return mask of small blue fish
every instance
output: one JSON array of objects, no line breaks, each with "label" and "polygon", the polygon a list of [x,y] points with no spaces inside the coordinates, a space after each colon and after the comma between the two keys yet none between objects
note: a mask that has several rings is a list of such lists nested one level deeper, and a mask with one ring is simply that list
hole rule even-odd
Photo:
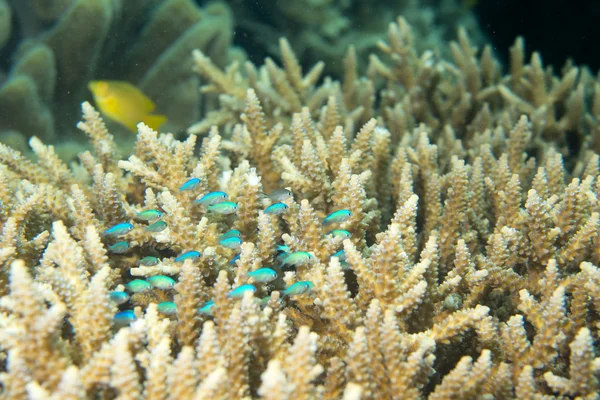
[{"label": "small blue fish", "polygon": [[198,178],[191,178],[182,185],[179,189],[180,192],[186,191],[193,190],[199,187],[200,185],[201,180]]},{"label": "small blue fish", "polygon": [[176,283],[173,279],[167,276],[161,275],[157,275],[146,279],[154,288],[162,289],[164,290],[169,289],[174,287]]},{"label": "small blue fish", "polygon": [[[271,301],[272,297],[270,294],[269,296],[263,297],[259,302],[259,304],[261,308],[266,308],[264,307],[268,306]],[[276,304],[280,304],[282,303],[282,299],[280,298],[278,298],[276,302]]]},{"label": "small blue fish", "polygon": [[263,193],[264,196],[274,201],[282,202],[283,201],[293,198],[293,194],[290,190],[283,188],[279,188],[281,189],[276,189],[269,193],[270,194],[265,194]]},{"label": "small blue fish", "polygon": [[209,206],[217,204],[225,201],[229,198],[228,197],[227,193],[220,191],[214,191],[216,192],[211,192],[207,194],[206,194],[199,199],[195,200],[195,203],[206,206]]},{"label": "small blue fish", "polygon": [[299,251],[287,254],[281,261],[285,264],[297,266],[305,264],[311,261],[314,257],[310,253],[302,251]]},{"label": "small blue fish", "polygon": [[327,235],[330,235],[334,237],[335,238],[339,237],[344,238],[344,239],[349,238],[352,236],[350,232],[346,230],[340,229],[335,229],[328,232],[327,231]]},{"label": "small blue fish", "polygon": [[145,256],[147,257],[142,258],[139,263],[142,266],[153,266],[157,265],[160,261],[157,257],[149,256]]},{"label": "small blue fish", "polygon": [[245,292],[249,291],[254,292],[257,290],[255,286],[250,284],[245,284],[236,288],[229,292],[228,297],[231,298],[241,298],[243,297]]},{"label": "small blue fish", "polygon": [[109,236],[116,237],[124,235],[134,229],[134,226],[130,223],[120,223],[104,231],[104,235]]},{"label": "small blue fish", "polygon": [[264,211],[265,214],[274,215],[280,215],[286,212],[289,208],[289,206],[284,203],[274,203],[266,208]]},{"label": "small blue fish", "polygon": [[131,281],[125,285],[128,290],[134,293],[143,293],[148,291],[152,289],[153,287],[150,283],[144,280],[138,279],[134,279],[136,280]]},{"label": "small blue fish", "polygon": [[283,262],[283,261],[288,255],[291,250],[288,245],[276,245],[276,250],[281,253],[279,254],[278,254],[276,258],[278,262]]},{"label": "small blue fish", "polygon": [[201,307],[198,312],[205,315],[212,316],[213,308],[214,310],[215,305],[214,301],[210,300]]},{"label": "small blue fish", "polygon": [[312,282],[308,281],[301,281],[293,284],[286,289],[281,293],[284,295],[291,296],[305,294],[309,292],[314,288],[314,284]]},{"label": "small blue fish", "polygon": [[151,209],[152,210],[147,210],[140,212],[137,213],[137,218],[141,220],[148,221],[149,221],[160,218],[164,215],[163,214],[162,212],[157,210]]},{"label": "small blue fish", "polygon": [[350,265],[347,263],[345,251],[346,250],[342,249],[335,253],[332,257],[337,257],[339,261],[341,269],[342,271],[350,269]]},{"label": "small blue fish", "polygon": [[224,247],[231,249],[237,249],[242,245],[243,241],[238,237],[230,237],[228,238],[219,240],[219,244]]},{"label": "small blue fish", "polygon": [[276,250],[281,252],[288,253],[290,252],[290,247],[287,245],[276,245]]},{"label": "small blue fish", "polygon": [[110,300],[116,304],[119,305],[126,303],[129,299],[129,295],[125,292],[121,291],[110,291],[109,296]]},{"label": "small blue fish", "polygon": [[173,302],[165,301],[167,302],[162,302],[157,305],[157,311],[163,314],[168,315],[174,315],[177,311],[177,307],[175,303]]},{"label": "small blue fish", "polygon": [[237,203],[233,202],[231,202],[225,201],[227,202],[223,202],[216,204],[208,206],[208,210],[217,214],[221,214],[226,215],[233,214],[237,211],[238,207]]},{"label": "small blue fish", "polygon": [[200,257],[201,257],[201,253],[197,251],[193,250],[189,251],[188,251],[182,254],[175,259],[176,262],[182,262],[186,260],[187,259],[196,259]]},{"label": "small blue fish", "polygon": [[130,246],[128,242],[124,241],[120,241],[108,247],[108,250],[112,253],[118,254],[122,254],[126,252],[130,249]]},{"label": "small blue fish", "polygon": [[162,231],[168,227],[166,226],[168,226],[166,222],[162,220],[159,220],[147,226],[145,229],[148,232],[157,233]]},{"label": "small blue fish", "polygon": [[114,316],[113,320],[116,326],[123,326],[128,325],[132,322],[136,320],[137,320],[137,318],[135,314],[132,310],[127,310],[125,311],[119,312]]},{"label": "small blue fish", "polygon": [[267,283],[272,281],[276,279],[277,277],[277,273],[273,269],[267,268],[261,268],[254,271],[252,271],[248,273],[248,277],[253,278],[255,282]]},{"label": "small blue fish", "polygon": [[240,238],[241,236],[241,232],[238,230],[233,229],[226,232],[222,235],[220,237],[221,241],[222,240],[229,238],[234,237]]},{"label": "small blue fish", "polygon": [[229,263],[231,265],[235,265],[237,260],[241,259],[240,258],[240,254],[236,255]]},{"label": "small blue fish", "polygon": [[271,299],[271,295],[264,297],[260,300],[259,304],[261,308],[262,308],[266,307]]},{"label": "small blue fish", "polygon": [[348,220],[351,217],[352,213],[348,210],[339,210],[334,212],[333,212],[326,217],[325,217],[323,221],[323,225],[329,225],[333,223],[341,223]]},{"label": "small blue fish", "polygon": [[343,249],[335,253],[332,257],[336,257],[338,258],[340,262],[345,261],[346,261],[346,257],[345,250]]}]

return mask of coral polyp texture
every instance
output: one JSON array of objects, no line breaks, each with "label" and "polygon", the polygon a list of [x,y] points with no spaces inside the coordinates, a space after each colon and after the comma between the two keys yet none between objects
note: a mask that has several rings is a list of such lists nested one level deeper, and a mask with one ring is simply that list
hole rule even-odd
[{"label": "coral polyp texture", "polygon": [[120,161],[115,156],[116,142],[91,104],[83,103],[79,129],[89,137],[92,150],[79,155],[79,161],[66,166],[51,146],[34,137],[30,142],[36,161],[0,144],[0,293],[1,391],[6,399],[422,399],[531,399],[598,398],[600,358],[596,357],[600,307],[600,186],[598,144],[600,109],[600,82],[584,69],[568,65],[558,77],[545,69],[536,53],[527,65],[520,39],[511,50],[510,75],[504,75],[488,48],[479,53],[463,30],[450,48],[453,61],[437,59],[434,53],[414,50],[411,27],[401,18],[390,29],[380,53],[371,55],[365,77],[357,72],[355,51],[348,51],[343,82],[321,77],[321,63],[304,73],[286,39],[280,40],[283,66],[267,59],[264,66],[234,64],[222,71],[199,49],[188,55],[206,83],[202,91],[219,94],[220,105],[191,128],[184,140],[139,124],[134,153]]}]

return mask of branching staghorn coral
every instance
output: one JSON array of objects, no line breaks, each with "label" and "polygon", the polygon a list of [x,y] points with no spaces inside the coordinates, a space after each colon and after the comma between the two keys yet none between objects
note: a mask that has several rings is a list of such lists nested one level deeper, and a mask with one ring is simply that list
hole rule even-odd
[{"label": "branching staghorn coral", "polygon": [[[478,100],[486,75],[494,85],[512,85],[510,79],[489,74],[489,58],[477,63],[464,35],[454,49],[456,65],[416,55],[406,40],[411,29],[400,20],[390,34],[389,64],[382,63],[355,84],[375,90],[381,101],[347,107],[348,86],[331,81],[322,84],[333,89],[317,109],[296,93],[300,108],[280,112],[255,83],[221,97],[236,100],[226,124],[212,127],[199,145],[195,134],[182,141],[140,124],[134,153],[126,160],[117,160],[106,151],[116,146],[97,112],[84,102],[81,128],[91,139],[94,150],[80,155],[80,163],[67,167],[39,139],[30,142],[40,160],[33,162],[5,146],[0,148],[1,251],[0,349],[5,360],[1,387],[6,398],[127,398],[180,399],[295,398],[309,399],[478,398],[594,398],[598,391],[597,336],[600,322],[599,157],[591,151],[592,141],[582,139],[576,160],[563,151],[562,124],[543,124],[491,94],[495,102]],[[289,67],[279,89],[298,90],[290,80],[299,70]],[[219,90],[235,87],[236,73],[221,76]],[[219,202],[203,203],[206,194],[227,193]],[[461,82],[450,91],[450,76]]]},{"label": "branching staghorn coral", "polygon": [[[454,0],[446,0],[439,2],[429,0],[373,3],[365,0],[301,0],[283,3],[270,0],[260,0],[253,4],[240,3],[231,0],[232,8],[244,45],[252,49],[253,53],[273,55],[276,51],[278,37],[284,36],[289,38],[291,43],[305,62],[326,61],[328,72],[340,74],[343,67],[338,63],[347,47],[354,46],[361,60],[367,58],[369,53],[375,48],[379,39],[384,36],[387,26],[397,14],[404,15],[415,27],[419,34],[417,44],[418,48],[430,48],[438,46],[454,35],[454,26],[458,25],[465,26],[479,37],[481,33],[470,7],[463,2]],[[449,49],[441,48],[437,51],[449,53]]]},{"label": "branching staghorn coral", "polygon": [[510,74],[504,76],[488,45],[481,51],[473,46],[465,29],[459,30],[458,41],[451,44],[452,62],[440,58],[432,51],[414,49],[414,31],[401,16],[389,27],[387,39],[379,42],[380,53],[371,54],[366,76],[358,76],[355,50],[350,46],[344,60],[344,74],[341,82],[327,78],[316,84],[324,66],[318,62],[305,76],[286,39],[279,42],[283,66],[279,67],[269,58],[261,67],[247,62],[242,69],[236,62],[221,72],[202,52],[195,52],[196,71],[209,80],[203,91],[221,94],[221,109],[209,113],[207,117],[189,129],[192,134],[206,131],[214,124],[229,126],[238,121],[243,109],[244,88],[252,88],[264,110],[267,129],[280,121],[287,126],[292,124],[291,116],[303,106],[308,107],[312,117],[322,125],[322,133],[328,138],[336,125],[344,125],[346,137],[354,137],[358,128],[372,117],[380,118],[392,134],[392,140],[397,141],[402,132],[424,122],[432,130],[431,139],[443,137],[445,146],[477,147],[483,143],[498,144],[501,132],[494,129],[500,120],[505,132],[510,131],[521,114],[528,115],[533,126],[533,148],[544,147],[543,141],[552,141],[563,154],[576,152],[591,145],[598,151],[596,110],[598,106],[597,84],[589,71],[568,64],[559,78],[550,71],[545,71],[539,54],[533,53],[530,65],[525,63],[524,41],[520,37],[511,49]]}]

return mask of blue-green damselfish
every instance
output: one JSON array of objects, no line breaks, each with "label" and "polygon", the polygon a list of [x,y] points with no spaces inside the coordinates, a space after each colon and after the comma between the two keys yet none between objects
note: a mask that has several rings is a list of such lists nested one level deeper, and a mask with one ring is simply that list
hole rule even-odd
[{"label": "blue-green damselfish", "polygon": [[162,231],[166,229],[168,225],[165,221],[161,220],[159,220],[147,226],[145,229],[148,232],[157,233]]},{"label": "blue-green damselfish", "polygon": [[190,178],[190,179],[186,181],[183,185],[180,186],[179,190],[180,192],[193,190],[199,187],[201,182],[202,181],[198,178]]},{"label": "blue-green damselfish", "polygon": [[236,288],[229,292],[228,297],[231,298],[241,298],[245,295],[243,294],[249,291],[254,293],[258,289],[253,285],[249,284],[245,284]]},{"label": "blue-green damselfish", "polygon": [[237,249],[241,246],[243,242],[241,238],[233,236],[234,237],[230,237],[223,239],[219,239],[219,244],[224,247],[231,249]]},{"label": "blue-green damselfish", "polygon": [[333,212],[326,217],[325,217],[323,221],[323,225],[329,225],[335,223],[341,223],[346,221],[351,217],[352,213],[348,210],[338,210],[334,212]]},{"label": "blue-green damselfish", "polygon": [[115,225],[108,229],[104,231],[104,235],[109,236],[116,237],[124,235],[134,229],[134,226],[130,223],[121,223],[116,225]]},{"label": "blue-green damselfish", "polygon": [[289,206],[284,203],[275,203],[273,204],[268,206],[264,211],[265,214],[272,215],[280,215],[286,212],[289,208]]},{"label": "blue-green damselfish", "polygon": [[206,194],[199,199],[196,199],[194,202],[201,205],[208,206],[214,205],[226,201],[228,197],[227,193],[220,191],[215,191]]},{"label": "blue-green damselfish", "polygon": [[263,283],[267,283],[272,281],[276,279],[277,277],[277,272],[270,268],[261,268],[254,271],[248,272],[247,276],[255,280],[254,281]]},{"label": "blue-green damselfish", "polygon": [[226,215],[233,214],[237,212],[238,207],[237,203],[233,202],[225,201],[227,202],[222,202],[217,204],[211,205],[208,207],[208,211],[212,212],[216,214],[221,214]]},{"label": "blue-green damselfish", "polygon": [[157,305],[157,311],[163,314],[167,315],[171,315],[176,314],[177,310],[177,306],[174,302],[166,301],[167,302],[162,302]]},{"label": "blue-green damselfish", "polygon": [[170,289],[174,287],[176,283],[175,280],[167,276],[161,275],[155,275],[157,276],[153,276],[146,279],[154,288],[163,289],[163,290]]},{"label": "blue-green damselfish", "polygon": [[314,288],[314,284],[312,282],[308,281],[300,281],[293,284],[286,289],[282,292],[283,295],[292,296],[304,294],[308,293]]},{"label": "blue-green damselfish", "polygon": [[175,259],[176,262],[182,262],[186,260],[187,259],[196,259],[200,257],[201,255],[202,254],[198,251],[192,250],[181,254],[181,255],[176,258]]},{"label": "blue-green damselfish", "polygon": [[137,213],[137,218],[144,221],[149,221],[160,218],[163,216],[163,212],[153,209],[148,210],[142,211]]},{"label": "blue-green damselfish", "polygon": [[132,322],[136,320],[137,320],[137,318],[135,314],[132,310],[124,310],[126,311],[119,312],[114,316],[113,320],[116,326],[123,326],[128,325]]}]

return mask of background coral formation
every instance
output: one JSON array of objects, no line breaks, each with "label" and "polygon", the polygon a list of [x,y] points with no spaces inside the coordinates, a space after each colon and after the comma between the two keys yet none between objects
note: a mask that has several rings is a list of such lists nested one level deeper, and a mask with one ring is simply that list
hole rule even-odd
[{"label": "background coral formation", "polygon": [[321,61],[325,62],[328,74],[342,74],[344,65],[340,62],[348,46],[354,46],[361,60],[366,59],[385,35],[387,27],[398,15],[403,15],[411,24],[415,30],[417,39],[415,45],[419,49],[435,49],[446,56],[447,48],[446,43],[455,37],[457,26],[461,26],[468,30],[477,43],[484,41],[476,18],[464,2],[455,0],[427,0],[387,1],[375,2],[360,0],[314,0],[284,1],[262,0],[250,2],[237,0],[229,0],[236,22],[236,41],[247,50],[251,59],[260,63],[265,56],[277,57],[278,37],[286,37],[305,66]]},{"label": "background coral formation", "polygon": [[197,89],[199,80],[192,75],[189,54],[192,49],[199,48],[211,55],[219,65],[226,63],[232,39],[232,17],[227,4],[217,2],[200,9],[192,0],[115,1],[109,0],[55,0],[51,1],[19,0],[11,1],[1,0],[0,5],[0,30],[0,44],[5,60],[0,78],[0,131],[17,131],[26,137],[41,136],[45,141],[54,142],[59,131],[63,142],[73,130],[78,117],[78,106],[84,98],[91,98],[86,85],[93,79],[115,79],[128,81],[136,85],[157,102],[158,109],[169,117],[172,129],[182,129],[200,116],[201,102]]},{"label": "background coral formation", "polygon": [[[2,140],[26,152],[26,142],[32,135],[57,145],[57,151],[66,159],[74,158],[84,145],[74,129],[78,116],[78,105],[85,99],[92,99],[86,85],[91,80],[115,79],[133,83],[157,103],[157,112],[168,116],[169,124],[162,128],[175,132],[182,131],[212,108],[213,100],[198,93],[198,77],[192,73],[189,52],[196,47],[208,55],[216,65],[223,66],[235,59],[244,61],[247,51],[251,59],[261,61],[265,56],[278,57],[277,38],[287,36],[305,64],[325,60],[328,73],[341,74],[344,67],[339,61],[349,45],[355,46],[362,68],[369,54],[384,35],[388,24],[400,12],[412,22],[419,33],[416,45],[419,49],[436,48],[441,53],[448,52],[444,43],[455,35],[456,23],[466,27],[478,43],[482,40],[475,18],[459,1],[451,0],[427,2],[415,1],[369,3],[362,1],[248,1],[197,2],[190,0],[50,0],[0,0],[0,108],[4,111],[0,116],[0,133]],[[120,134],[119,126],[112,126],[120,142],[130,142],[130,136]]]},{"label": "background coral formation", "polygon": [[[350,399],[597,398],[599,393],[597,345],[600,305],[600,159],[598,155],[599,81],[585,70],[569,64],[557,77],[543,67],[539,54],[526,61],[521,38],[512,46],[509,74],[504,74],[488,47],[478,50],[463,29],[449,48],[451,60],[415,48],[411,26],[400,16],[370,58],[365,74],[359,71],[356,49],[350,48],[344,58],[343,79],[323,77],[324,64],[303,68],[287,39],[279,40],[282,64],[268,58],[263,65],[235,62],[223,69],[199,48],[186,56],[206,82],[201,91],[218,95],[218,106],[190,128],[184,140],[139,124],[134,152],[123,160],[116,156],[116,142],[95,107],[84,101],[79,129],[89,138],[92,150],[80,154],[77,162],[67,166],[52,148],[34,136],[28,143],[38,159],[34,162],[4,144],[0,145],[0,266],[0,349],[3,356],[2,393],[6,398],[233,399]],[[214,190],[228,193],[228,211],[204,207],[195,200]],[[281,215],[266,213],[274,190],[286,187],[293,193]],[[265,267],[276,269],[277,279],[266,284],[255,280],[250,273]],[[145,210],[159,211],[162,229],[154,229],[137,214]],[[177,283],[157,287],[142,279],[165,275]],[[223,246],[222,234],[241,236],[239,249]],[[331,225],[322,223],[327,216],[339,209],[351,212]],[[112,292],[127,291],[130,297],[118,305],[110,299]],[[111,250],[119,240],[129,243],[125,252]],[[163,302],[174,302],[176,313],[164,313]]]}]

